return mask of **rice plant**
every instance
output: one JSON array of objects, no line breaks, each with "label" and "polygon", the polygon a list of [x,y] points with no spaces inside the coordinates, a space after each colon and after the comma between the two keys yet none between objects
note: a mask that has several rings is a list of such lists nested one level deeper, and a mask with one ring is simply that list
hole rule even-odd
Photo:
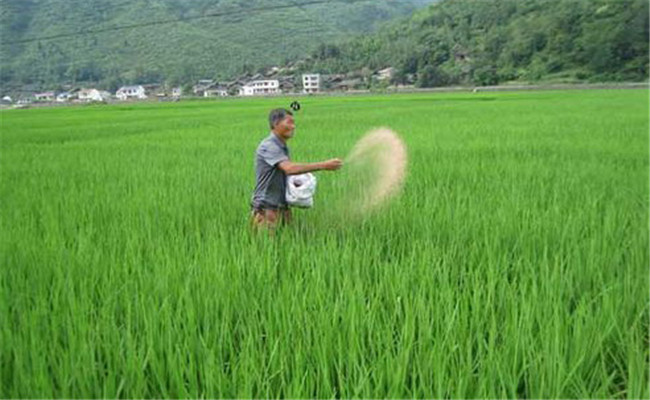
[{"label": "rice plant", "polygon": [[409,149],[408,173],[401,194],[378,211],[353,220],[344,216],[356,199],[348,194],[356,177],[344,167],[339,173],[320,173],[314,209],[295,211],[295,222],[272,236],[250,232],[249,203],[254,183],[253,154],[257,143],[268,134],[266,115],[271,108],[288,105],[293,99],[280,98],[102,106],[5,111],[0,114],[0,257],[0,398],[276,398],[648,398],[649,336],[648,226],[649,187],[648,90],[589,91],[306,97],[298,114],[296,136],[289,144],[294,160],[306,161],[345,156],[366,131],[384,125],[399,133]]}]

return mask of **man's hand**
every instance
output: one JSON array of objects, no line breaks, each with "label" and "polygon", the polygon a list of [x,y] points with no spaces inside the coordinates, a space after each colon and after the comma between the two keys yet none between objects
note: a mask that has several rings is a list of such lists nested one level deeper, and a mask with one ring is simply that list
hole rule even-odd
[{"label": "man's hand", "polygon": [[331,159],[324,162],[324,167],[323,169],[332,171],[337,170],[341,168],[343,164],[343,161],[338,158],[333,158],[335,159]]}]

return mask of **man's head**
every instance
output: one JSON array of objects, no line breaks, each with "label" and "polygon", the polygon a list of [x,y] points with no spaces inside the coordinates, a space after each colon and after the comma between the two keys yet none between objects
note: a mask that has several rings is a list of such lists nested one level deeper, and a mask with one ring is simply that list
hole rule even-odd
[{"label": "man's head", "polygon": [[280,136],[285,140],[293,137],[294,132],[295,128],[295,124],[292,112],[285,109],[279,108],[271,111],[269,115],[269,122],[271,130],[275,133]]}]

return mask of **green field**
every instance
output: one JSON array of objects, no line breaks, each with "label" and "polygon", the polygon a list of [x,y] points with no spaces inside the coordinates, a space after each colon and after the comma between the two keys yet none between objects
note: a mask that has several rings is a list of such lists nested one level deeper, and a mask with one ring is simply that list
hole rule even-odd
[{"label": "green field", "polygon": [[278,106],[288,106],[290,98],[97,106],[0,112],[0,214],[2,219],[0,285],[0,398],[161,397],[416,398],[649,398],[649,151],[647,90],[591,91],[442,94],[303,98],[295,138],[289,143],[294,161],[312,161],[345,155],[366,130],[384,124],[401,134],[409,149],[408,175],[401,195],[378,213],[351,220],[344,217],[352,171],[320,173],[315,208],[295,212],[295,223],[270,237],[249,232],[249,201],[254,185],[253,153],[258,142],[268,134],[267,112]]}]

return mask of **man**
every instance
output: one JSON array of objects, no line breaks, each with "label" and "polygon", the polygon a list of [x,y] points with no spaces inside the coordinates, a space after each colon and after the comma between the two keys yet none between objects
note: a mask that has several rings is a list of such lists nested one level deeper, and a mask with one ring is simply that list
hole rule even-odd
[{"label": "man", "polygon": [[290,160],[288,148],[286,142],[294,136],[295,124],[292,113],[285,109],[273,109],[269,115],[270,135],[261,142],[256,151],[255,167],[256,171],[256,184],[251,204],[252,208],[252,221],[255,226],[275,227],[279,223],[289,223],[291,219],[291,212],[285,199],[286,183],[286,176],[322,170],[338,170],[343,164],[341,160],[337,158],[321,162],[311,163],[295,163]]}]

